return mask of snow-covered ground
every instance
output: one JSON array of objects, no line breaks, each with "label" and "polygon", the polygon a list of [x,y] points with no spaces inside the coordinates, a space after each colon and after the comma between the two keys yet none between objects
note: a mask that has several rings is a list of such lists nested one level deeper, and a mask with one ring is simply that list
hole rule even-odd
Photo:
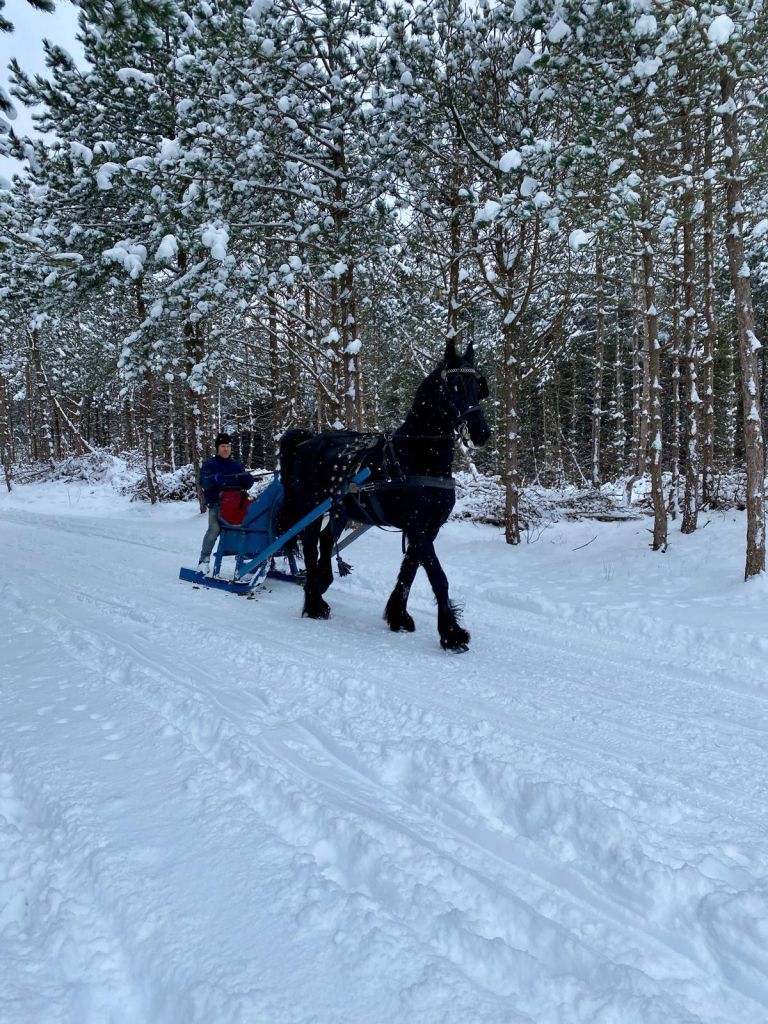
[{"label": "snow-covered ground", "polygon": [[329,622],[301,620],[298,588],[277,582],[253,602],[177,582],[178,567],[195,562],[205,524],[192,505],[133,505],[106,487],[55,483],[26,486],[0,498],[0,1021],[4,1024],[736,1024],[768,1022],[768,580],[742,583],[744,522],[740,513],[716,515],[692,538],[673,530],[667,555],[650,552],[645,522],[559,524],[519,550],[506,547],[498,529],[457,522],[446,526],[437,545],[474,640],[467,655],[449,655],[439,649],[431,596],[420,574],[411,601],[417,633],[392,635],[380,617],[400,559],[400,537],[372,531],[348,551],[356,572],[333,585]]}]

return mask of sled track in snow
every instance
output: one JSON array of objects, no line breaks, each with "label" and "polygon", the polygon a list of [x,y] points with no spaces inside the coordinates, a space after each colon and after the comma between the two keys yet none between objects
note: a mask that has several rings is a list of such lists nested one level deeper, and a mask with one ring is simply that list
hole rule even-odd
[{"label": "sled track in snow", "polygon": [[[43,1021],[54,1023],[49,1011],[52,1004],[65,1005],[72,1020],[87,1007],[94,1017],[120,1024],[133,1024],[142,1004],[133,984],[120,932],[109,909],[101,902],[97,877],[99,861],[78,828],[71,825],[65,809],[30,785],[11,757],[3,756],[0,760],[0,864],[5,867],[0,880],[0,975],[4,978],[1,1018],[31,1024]],[[30,992],[35,994],[31,1006],[27,998]]]},{"label": "sled track in snow", "polygon": [[[489,956],[483,945],[502,928],[501,921],[527,919],[522,932],[543,932],[542,949],[572,947],[573,973],[592,988],[603,957],[593,948],[575,940],[568,928],[534,908],[539,901],[551,901],[555,889],[563,919],[578,917],[600,921],[607,946],[633,935],[638,956],[645,945],[660,946],[684,964],[680,974],[705,974],[713,968],[700,949],[665,926],[647,927],[648,906],[634,899],[618,905],[601,893],[601,880],[582,877],[534,841],[523,842],[526,814],[538,819],[537,830],[556,834],[568,809],[584,799],[577,790],[546,779],[544,766],[517,788],[509,785],[508,806],[480,813],[482,789],[477,776],[490,773],[486,802],[500,789],[510,762],[499,761],[499,737],[490,743],[492,758],[478,768],[476,731],[459,724],[459,709],[444,699],[430,699],[439,709],[447,737],[434,721],[432,742],[424,744],[425,769],[386,753],[370,769],[348,748],[349,738],[335,739],[302,721],[285,724],[279,717],[270,725],[267,700],[253,696],[245,730],[242,706],[234,713],[203,686],[216,682],[191,663],[173,667],[110,631],[108,622],[87,630],[58,610],[36,624],[62,640],[66,650],[98,677],[143,701],[182,742],[207,761],[214,775],[248,804],[256,818],[254,829],[276,828],[284,842],[313,851],[321,882],[334,882],[344,892],[362,892],[396,924],[409,920],[409,910],[419,909],[410,926],[419,942],[433,945],[442,918],[462,895],[468,901],[435,953],[445,958],[452,949],[455,968],[471,976]],[[403,701],[407,692],[383,676],[364,687],[363,700],[341,698],[349,730],[361,724],[352,719],[350,704]],[[405,848],[407,857],[446,888],[427,895],[441,909],[430,912],[417,897],[423,882],[422,874],[391,877],[399,868],[390,851]],[[322,669],[320,680],[306,668],[308,652],[293,653],[294,670],[312,687],[348,692],[343,671]],[[113,602],[92,601],[91,606],[122,625],[126,616]],[[417,779],[421,785],[418,801],[395,785],[398,774],[406,781]],[[598,802],[584,807],[583,818],[622,813]],[[499,979],[519,972],[519,966],[497,953]],[[442,749],[450,743],[468,750],[448,760]],[[484,926],[469,930],[467,920],[477,921],[478,907],[485,910]],[[389,874],[389,906],[376,880]],[[406,713],[418,722],[425,712],[411,704]],[[556,743],[557,751],[574,755],[572,744]],[[459,801],[451,793],[458,785],[470,794]],[[394,723],[402,728],[404,716],[401,702]],[[536,742],[551,749],[552,740],[540,734]],[[596,850],[584,849],[581,856],[594,862]],[[505,734],[512,726],[511,715],[501,719]],[[441,881],[458,877],[458,889]],[[595,756],[586,743],[579,754]],[[540,983],[556,968],[549,963]],[[390,905],[393,892],[405,897]],[[531,993],[533,1010],[541,993]],[[526,901],[516,896],[517,890],[527,891]],[[371,818],[372,807],[387,807]],[[505,940],[515,950],[514,935]],[[503,994],[497,983],[489,991]]]},{"label": "sled track in snow", "polygon": [[[107,688],[122,706],[142,708],[141,718],[172,747],[207,827],[232,836],[272,837],[302,867],[295,928],[326,928],[341,937],[339,955],[357,970],[371,948],[387,963],[388,948],[405,950],[450,991],[455,1022],[503,1012],[503,1020],[543,1024],[593,1019],[606,1004],[620,1020],[727,1023],[768,1018],[768,989],[758,937],[732,947],[739,895],[760,905],[753,883],[762,871],[749,857],[765,833],[753,799],[734,791],[733,743],[763,742],[764,729],[742,727],[747,701],[764,712],[765,698],[724,677],[703,680],[671,661],[653,680],[655,699],[637,696],[650,684],[643,661],[628,665],[618,646],[604,638],[598,657],[588,652],[576,624],[548,637],[540,615],[523,608],[513,636],[500,638],[481,624],[493,601],[472,600],[469,625],[478,622],[472,654],[454,659],[438,651],[432,603],[416,590],[417,637],[392,636],[379,620],[381,599],[366,583],[339,590],[337,618],[328,623],[301,622],[295,591],[252,606],[218,595],[167,586],[144,607],[111,595],[109,581],[68,582],[46,567],[30,581],[24,597],[5,585],[0,602],[81,667],[85,693]],[[153,1005],[187,980],[180,965],[155,963],[140,943],[117,943],[107,923],[118,911],[108,888],[122,869],[107,849],[90,876],[90,900],[116,967],[108,988],[130,992],[130,975],[144,974]],[[98,833],[88,834],[80,807],[59,808],[81,841],[62,846],[61,877],[80,877],[88,865],[87,840],[98,847]],[[722,743],[721,777],[668,762],[677,735],[704,760],[714,739]],[[688,688],[717,697],[719,721],[690,720],[683,695]],[[358,647],[314,647],[330,630],[341,639],[356,630],[368,653],[362,680]],[[215,650],[224,630],[234,650],[223,681],[206,651]],[[419,1019],[418,987],[401,990],[401,1021]],[[10,807],[27,769],[18,759],[7,764]],[[200,998],[186,1019],[208,1023],[201,1006],[216,1007],[215,993]],[[232,1002],[231,1019],[255,1005],[244,996]],[[614,689],[598,681],[607,661],[617,677]],[[142,569],[128,566],[125,574],[140,593]],[[693,830],[702,836],[701,856],[688,847]],[[290,642],[274,633],[287,614]],[[418,680],[440,675],[431,693]],[[353,619],[362,598],[373,605]],[[104,531],[100,539],[134,543]],[[168,593],[184,593],[183,603],[168,601]],[[141,911],[129,901],[128,917]]]},{"label": "sled track in snow", "polygon": [[[499,835],[488,834],[488,846],[457,809],[453,814],[455,823],[447,837],[444,822],[434,835],[424,835],[422,802],[416,808],[418,825],[403,827],[403,806],[370,817],[371,810],[387,793],[346,759],[333,759],[355,785],[339,789],[336,771],[326,779],[314,760],[295,752],[303,727],[292,724],[251,741],[229,720],[214,716],[218,710],[186,694],[169,694],[168,684],[178,688],[179,674],[153,671],[135,648],[106,646],[85,631],[65,632],[68,650],[112,684],[127,687],[155,710],[164,723],[209,764],[239,801],[246,800],[255,817],[253,830],[276,829],[285,842],[314,852],[319,884],[333,882],[345,895],[362,893],[379,914],[389,915],[391,928],[406,922],[419,941],[438,948],[430,952],[452,961],[457,969],[497,995],[512,995],[521,955],[530,974],[530,949],[523,955],[518,947],[524,936],[541,933],[541,947],[532,957],[544,965],[539,984],[549,989],[552,973],[564,972],[566,990],[579,978],[593,988],[604,959],[517,895],[514,889],[489,875],[488,854],[529,889],[531,873],[541,880],[539,900],[555,885],[561,899],[566,891],[570,901],[587,905],[592,916],[602,916],[625,931],[641,930],[644,940],[659,943],[686,960],[697,959],[682,940],[642,928],[643,908],[626,908],[623,914],[562,870],[544,873],[537,854],[509,856]],[[312,746],[320,745],[327,761],[331,744],[314,733]],[[542,990],[530,993],[532,1012],[541,1000]],[[220,802],[220,787],[213,786],[209,805]],[[328,808],[330,790],[337,793],[333,813]],[[401,866],[403,859],[419,867],[412,873]],[[562,972],[563,951],[568,951],[569,969]],[[473,865],[472,848],[480,853],[480,866]],[[448,857],[443,850],[455,845],[457,854]],[[519,931],[507,933],[511,920]]]},{"label": "sled track in snow", "polygon": [[0,520],[22,527],[33,527],[36,531],[41,528],[53,531],[58,537],[62,534],[78,537],[85,537],[91,540],[96,539],[168,553],[167,546],[142,539],[146,524],[131,524],[131,531],[127,536],[125,531],[126,525],[125,521],[113,527],[105,526],[104,521],[92,516],[81,522],[77,518],[35,512],[30,514],[12,509],[2,509],[0,513]]}]

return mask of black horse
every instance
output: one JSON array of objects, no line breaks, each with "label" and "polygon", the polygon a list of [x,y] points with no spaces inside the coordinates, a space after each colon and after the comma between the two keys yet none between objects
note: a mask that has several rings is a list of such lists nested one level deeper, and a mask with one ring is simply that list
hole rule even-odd
[{"label": "black horse", "polygon": [[[335,501],[325,528],[318,519],[301,533],[306,573],[303,614],[313,618],[328,618],[331,609],[322,596],[333,581],[331,558],[334,545],[349,520],[368,525],[393,527],[403,532],[405,553],[396,584],[383,615],[392,630],[414,631],[414,622],[407,610],[408,595],[419,565],[425,569],[436,598],[440,641],[445,650],[466,650],[471,636],[460,624],[456,608],[449,599],[448,581],[434,550],[434,540],[455,504],[455,486],[452,476],[455,435],[465,428],[473,445],[484,446],[490,434],[479,402],[489,394],[485,380],[475,369],[472,343],[462,357],[449,343],[443,361],[421,382],[404,423],[392,435],[336,431],[315,435],[303,430],[289,430],[280,441],[281,477],[285,492],[281,519],[285,529],[330,496]],[[341,494],[348,480],[365,466],[372,474],[356,493]],[[347,567],[339,560],[342,575]]]}]

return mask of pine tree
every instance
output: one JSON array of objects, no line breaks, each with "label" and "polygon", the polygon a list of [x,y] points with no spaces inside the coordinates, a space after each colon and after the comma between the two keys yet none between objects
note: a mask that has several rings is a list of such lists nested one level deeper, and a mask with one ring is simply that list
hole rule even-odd
[{"label": "pine tree", "polygon": [[[55,0],[26,0],[27,4],[34,9],[50,13],[55,10]],[[11,32],[15,29],[13,25],[2,13],[6,5],[6,0],[0,0],[0,32]]]}]

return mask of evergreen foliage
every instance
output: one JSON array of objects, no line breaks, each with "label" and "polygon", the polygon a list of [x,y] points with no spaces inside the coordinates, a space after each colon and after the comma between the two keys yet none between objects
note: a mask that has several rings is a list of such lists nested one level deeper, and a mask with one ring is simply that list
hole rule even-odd
[{"label": "evergreen foliage", "polygon": [[506,539],[519,543],[518,494],[525,482],[600,484],[607,479],[653,477],[654,547],[664,549],[668,514],[695,530],[698,509],[717,502],[719,473],[747,469],[752,548],[759,549],[764,475],[765,362],[760,342],[768,293],[768,203],[762,185],[768,73],[764,3],[757,0],[670,6],[637,0],[480,0],[401,0],[79,0],[83,65],[48,43],[46,76],[29,76],[13,62],[14,98],[32,107],[45,140],[4,138],[27,169],[0,198],[0,423],[5,464],[99,446],[144,451],[149,498],[157,498],[157,470],[199,462],[220,426],[236,430],[246,459],[271,463],[275,439],[287,426],[381,428],[401,418],[413,386],[448,341],[474,340],[493,388],[488,417],[496,433],[479,466],[501,475],[506,491]]}]

